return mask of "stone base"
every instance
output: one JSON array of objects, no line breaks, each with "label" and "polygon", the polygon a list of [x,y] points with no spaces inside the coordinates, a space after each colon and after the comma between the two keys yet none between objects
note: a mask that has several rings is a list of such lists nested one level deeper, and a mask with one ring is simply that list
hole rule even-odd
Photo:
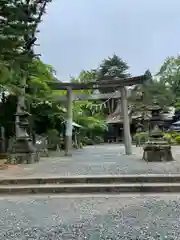
[{"label": "stone base", "polygon": [[37,162],[38,162],[40,157],[38,152],[34,152],[36,153],[23,153],[9,154],[8,157],[8,163],[13,164],[31,164]]},{"label": "stone base", "polygon": [[171,150],[171,146],[169,145],[162,145],[152,144],[148,144],[144,147],[143,160],[144,160],[148,162],[163,162],[172,161],[174,160],[172,154]]},{"label": "stone base", "polygon": [[68,157],[72,157],[72,152],[65,152],[64,156]]},{"label": "stone base", "polygon": [[32,153],[36,152],[36,149],[32,142],[32,140],[28,137],[19,137],[14,140],[12,144],[11,149],[9,149],[9,152],[14,153],[21,153],[25,154],[28,153]]},{"label": "stone base", "polygon": [[39,151],[38,152],[40,157],[49,157],[49,153],[48,149],[43,149]]},{"label": "stone base", "polygon": [[8,167],[6,163],[7,163],[7,158],[2,159],[4,158],[0,158],[0,170],[3,170],[7,168]]},{"label": "stone base", "polygon": [[28,137],[22,137],[14,140],[10,149],[8,149],[8,163],[13,164],[29,164],[34,163],[39,161],[40,155],[39,153],[34,146],[30,138]]}]

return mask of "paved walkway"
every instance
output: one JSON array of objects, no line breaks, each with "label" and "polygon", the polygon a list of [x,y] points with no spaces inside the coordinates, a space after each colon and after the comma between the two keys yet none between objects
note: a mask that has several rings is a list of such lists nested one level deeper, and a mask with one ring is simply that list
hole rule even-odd
[{"label": "paved walkway", "polygon": [[42,158],[40,162],[36,164],[27,165],[15,166],[10,167],[10,169],[0,171],[0,178],[29,177],[58,176],[71,175],[83,175],[106,174],[131,174],[154,173],[180,173],[180,147],[176,146],[172,147],[173,155],[176,161],[164,163],[147,163],[141,160],[143,155],[142,148],[137,147],[133,146],[133,155],[129,156],[124,156],[124,146],[116,144],[108,144],[110,145],[89,146],[79,150],[75,151],[73,157],[58,157]]}]

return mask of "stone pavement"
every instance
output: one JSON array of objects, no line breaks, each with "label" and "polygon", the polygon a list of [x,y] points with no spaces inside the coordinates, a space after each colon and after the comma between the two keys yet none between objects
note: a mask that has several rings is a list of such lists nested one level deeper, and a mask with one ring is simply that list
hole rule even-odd
[{"label": "stone pavement", "polygon": [[180,146],[172,146],[173,155],[176,160],[172,162],[160,163],[147,163],[142,160],[143,150],[142,152],[142,147],[137,147],[133,146],[133,155],[129,156],[124,156],[124,146],[117,144],[110,144],[108,145],[89,146],[74,152],[73,157],[56,157],[42,158],[40,162],[35,164],[27,165],[15,166],[11,166],[9,169],[0,171],[0,178],[30,177],[66,176],[81,175],[111,174],[130,174],[163,173],[180,173]]}]

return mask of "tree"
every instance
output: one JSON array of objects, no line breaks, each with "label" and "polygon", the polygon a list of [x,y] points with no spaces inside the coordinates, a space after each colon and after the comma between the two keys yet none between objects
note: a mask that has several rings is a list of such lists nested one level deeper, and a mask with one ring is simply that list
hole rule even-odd
[{"label": "tree", "polygon": [[[128,67],[127,63],[122,60],[121,58],[114,54],[112,57],[108,57],[107,59],[104,59],[100,66],[97,70],[98,75],[99,79],[103,79],[103,77],[108,76],[114,78],[116,77],[121,78],[125,78],[130,76],[130,74],[128,72],[129,67]],[[102,89],[101,92],[105,93],[109,92],[113,92],[115,90],[112,88],[104,88],[106,89]]]},{"label": "tree", "polygon": [[65,119],[65,112],[62,106],[59,104],[48,101],[38,101],[40,102],[33,103],[31,106],[31,112],[32,116],[31,121],[32,125],[31,125],[33,132],[37,133],[38,134],[44,134],[48,132],[48,130],[55,129],[59,132],[63,131],[63,123]]},{"label": "tree", "polygon": [[29,60],[30,56],[34,57],[33,49],[32,51],[31,47],[35,44],[36,39],[35,35],[37,31],[37,25],[41,20],[42,15],[45,13],[47,3],[51,2],[51,0],[2,0],[0,4],[0,24],[1,28],[0,43],[0,59],[3,63],[10,64],[10,66],[25,62]]},{"label": "tree", "polygon": [[33,59],[32,63],[28,65],[27,78],[27,84],[26,93],[28,93],[28,98],[31,100],[42,100],[42,99],[46,100],[50,100],[52,96],[52,92],[48,84],[48,82],[52,81],[52,82],[56,81],[55,73],[56,75],[56,73],[52,66],[44,63],[38,58],[34,59]]},{"label": "tree", "polygon": [[28,71],[29,64],[31,64],[36,55],[34,54],[33,47],[35,44],[36,39],[35,35],[37,32],[37,25],[40,23],[42,15],[45,13],[47,3],[51,2],[51,0],[2,0],[0,4],[0,77],[2,76],[0,83],[9,87],[15,87],[16,91],[19,86],[21,91],[22,86],[26,84],[23,79],[27,78],[26,74]]},{"label": "tree", "polygon": [[138,111],[144,113],[142,112],[148,111],[149,107],[153,106],[154,104],[158,104],[161,108],[165,110],[173,104],[174,100],[173,95],[171,90],[167,85],[160,81],[153,78],[143,84],[138,86],[132,90],[131,95],[129,99],[130,104],[133,112],[137,112]]},{"label": "tree", "polygon": [[[37,24],[41,21],[41,17],[45,12],[45,7],[49,0],[2,0],[0,4],[0,83],[2,100],[0,105],[0,110],[2,118],[1,125],[5,126],[7,132],[10,128],[9,122],[13,126],[15,110],[15,107],[17,103],[17,96],[21,94],[22,96],[21,87],[22,80],[24,73],[26,76],[26,99],[30,110],[31,108],[31,104],[50,95],[50,90],[47,84],[47,81],[54,80],[53,71],[52,67],[43,63],[34,53],[32,47],[34,46],[36,39],[35,35],[37,31]],[[8,95],[4,96],[7,91]],[[10,135],[13,133],[12,130]]]},{"label": "tree", "polygon": [[92,70],[88,71],[82,70],[84,71],[80,72],[79,76],[77,78],[73,78],[72,77],[71,82],[86,83],[97,80],[97,72],[96,70]]},{"label": "tree", "polygon": [[[104,111],[94,111],[94,106],[96,106],[96,104],[99,104],[103,101],[97,100],[99,101],[75,101],[73,104],[73,119],[79,124],[83,126],[86,130],[86,134],[92,138],[95,138],[96,135],[102,135],[107,129],[107,125],[104,120]],[[95,70],[91,70],[89,71],[82,71],[77,78],[72,78],[72,82],[86,83],[97,80],[97,71]],[[76,95],[79,92],[85,94],[92,94],[92,90],[81,90],[79,91],[75,91]]]},{"label": "tree", "polygon": [[[8,69],[10,73],[4,76],[8,76],[7,80],[3,84],[9,87],[9,82],[17,96],[17,108],[16,112],[20,114],[24,112],[25,106],[25,98],[26,88],[28,77],[28,67],[32,64],[33,60],[36,56],[34,53],[33,48],[37,39],[35,36],[37,32],[37,27],[41,20],[42,15],[45,13],[46,8],[46,4],[50,2],[50,0],[2,0],[0,6],[0,27],[1,25],[0,34],[0,63],[2,70]],[[20,136],[22,131],[19,124],[19,115],[17,115],[16,120],[16,137]],[[24,134],[25,137],[25,131]]]},{"label": "tree", "polygon": [[94,113],[92,108],[93,104],[93,102],[85,101],[76,101],[73,106],[73,117],[74,121],[83,126],[83,135],[91,139],[91,142],[96,141],[98,138],[98,143],[99,141],[98,137],[99,138],[103,139],[103,134],[104,136],[105,131],[107,131],[107,124],[105,121],[104,115],[102,111]]},{"label": "tree", "polygon": [[129,67],[126,62],[124,62],[121,58],[114,54],[112,57],[108,57],[107,59],[104,59],[98,71],[99,75],[99,77],[109,76],[115,78],[113,77],[125,78],[129,76],[129,73],[127,72],[129,68]]},{"label": "tree", "polygon": [[164,62],[160,69],[160,70],[157,75],[159,78],[160,82],[161,82],[167,85],[171,89],[172,93],[174,96],[174,98],[176,98],[180,97],[180,55],[176,56],[178,57],[168,57]]},{"label": "tree", "polygon": [[[52,103],[52,92],[47,83],[49,81],[55,81],[56,79],[54,75],[55,71],[51,66],[44,63],[39,59],[34,59],[31,64],[28,65],[27,74],[28,77],[25,98],[26,96],[26,103],[28,110],[32,115],[30,118],[30,127],[34,132],[41,133],[54,126],[57,126],[58,129],[60,129],[60,124],[62,121],[64,114],[58,103]],[[14,126],[15,116],[17,101],[17,97],[19,89],[18,87],[16,90],[15,86],[11,86],[9,82],[5,83],[2,88],[6,90],[2,92],[2,97],[0,104],[0,125],[5,127],[7,133],[7,137],[14,135]],[[19,80],[15,78],[19,76],[14,75],[14,83]]]}]

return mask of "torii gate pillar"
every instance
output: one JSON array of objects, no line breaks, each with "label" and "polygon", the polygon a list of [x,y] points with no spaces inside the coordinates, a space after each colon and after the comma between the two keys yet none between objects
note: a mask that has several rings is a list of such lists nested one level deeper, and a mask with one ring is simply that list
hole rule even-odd
[{"label": "torii gate pillar", "polygon": [[120,89],[121,95],[121,106],[123,118],[123,125],[124,135],[124,139],[125,151],[126,155],[131,155],[132,153],[132,143],[130,131],[130,126],[128,110],[127,97],[127,91],[126,87],[124,87]]},{"label": "torii gate pillar", "polygon": [[73,129],[72,124],[73,112],[72,114],[73,100],[73,95],[72,90],[73,89],[69,88],[67,90],[67,115],[66,124],[65,141],[65,156],[72,156],[72,131]]}]

